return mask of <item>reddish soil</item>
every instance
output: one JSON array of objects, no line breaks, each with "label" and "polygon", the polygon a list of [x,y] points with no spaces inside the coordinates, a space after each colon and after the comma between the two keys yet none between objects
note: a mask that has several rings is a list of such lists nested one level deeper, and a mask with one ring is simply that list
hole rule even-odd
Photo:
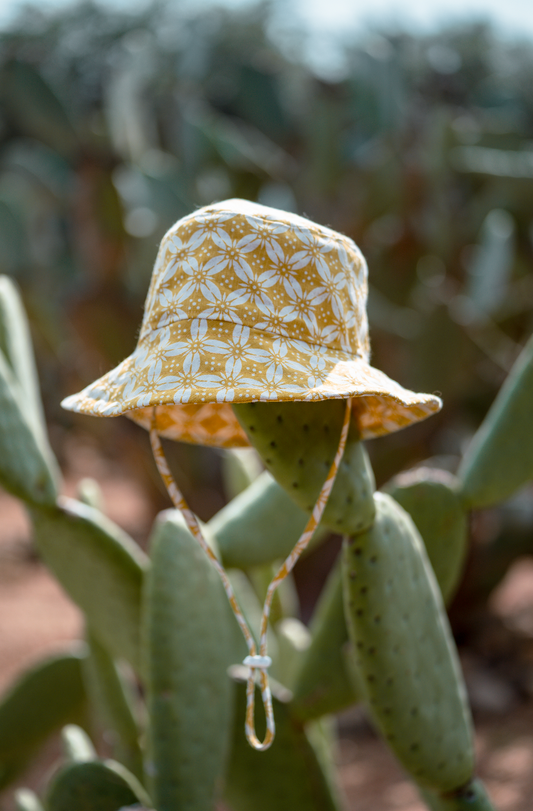
[{"label": "reddish soil", "polygon": [[[82,625],[80,613],[32,553],[29,522],[19,502],[0,492],[0,695],[17,674],[43,654],[59,650],[69,641],[80,637]],[[476,720],[479,773],[484,778],[499,811],[530,811],[533,807],[533,702],[525,703],[502,681],[490,675],[471,656],[464,659],[465,670],[474,705],[478,708]],[[349,811],[426,811],[412,785],[406,778],[386,748],[371,730],[360,710],[355,708],[340,719],[339,769]],[[109,476],[98,464],[98,459],[86,457],[79,466],[99,479],[104,493],[106,510],[113,519],[137,536],[140,526],[144,531],[149,526],[151,511],[136,483],[124,477]],[[493,598],[493,609],[507,622],[533,638],[533,562],[517,563]],[[54,738],[46,747],[39,759],[17,784],[41,788],[47,770],[57,757],[58,745]],[[0,795],[0,810],[13,811],[10,791]],[[73,496],[81,472],[78,468],[66,486],[66,493]]]}]

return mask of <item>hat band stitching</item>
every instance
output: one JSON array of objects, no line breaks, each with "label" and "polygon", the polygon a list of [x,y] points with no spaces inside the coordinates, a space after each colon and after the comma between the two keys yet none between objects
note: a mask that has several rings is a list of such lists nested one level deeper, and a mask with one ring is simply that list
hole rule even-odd
[{"label": "hat band stitching", "polygon": [[[202,319],[197,316],[193,318],[179,319],[169,322],[161,327],[141,329],[139,337],[139,341],[179,323],[190,323],[194,321],[205,321],[209,324],[226,324],[236,327],[245,327],[258,333],[277,339],[305,344],[310,347],[319,347],[330,352],[338,352],[357,360],[361,360],[369,365],[369,359],[363,354],[357,351],[353,352],[332,346],[331,344],[313,343],[300,338],[294,338],[284,335],[257,328],[248,324],[222,319],[214,319],[208,318]],[[326,354],[323,352],[317,352],[316,354]]]}]

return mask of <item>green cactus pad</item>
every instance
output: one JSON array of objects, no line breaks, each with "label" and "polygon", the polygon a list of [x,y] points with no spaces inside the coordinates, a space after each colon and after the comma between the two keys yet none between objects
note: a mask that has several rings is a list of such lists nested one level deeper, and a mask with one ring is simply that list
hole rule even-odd
[{"label": "green cactus pad", "polygon": [[524,484],[533,478],[533,433],[531,429],[531,419],[533,411],[533,337],[527,344],[515,364],[466,452],[457,474],[462,482],[462,497],[467,507],[476,509],[489,506],[505,500]]},{"label": "green cactus pad", "polygon": [[253,483],[254,480],[260,475],[262,468],[260,460],[254,450],[250,448],[238,448],[234,449],[227,449],[222,458],[222,477],[226,496],[229,501],[237,496]]},{"label": "green cactus pad", "polygon": [[[213,517],[208,525],[216,537],[222,558],[225,566],[245,568],[271,563],[284,558],[289,554],[305,528],[309,515],[299,508],[281,486],[265,471],[244,491]],[[313,540],[323,538],[326,533],[323,527],[318,527]]]},{"label": "green cactus pad", "polygon": [[0,349],[12,370],[23,394],[24,404],[29,421],[39,438],[47,444],[45,423],[40,394],[38,377],[35,365],[29,327],[19,291],[16,285],[10,277],[0,274]]},{"label": "green cactus pad", "polygon": [[490,800],[483,784],[479,779],[472,779],[468,784],[454,792],[445,796],[436,794],[436,793],[426,789],[420,789],[421,795],[431,811],[496,811]]},{"label": "green cactus pad", "polygon": [[0,703],[0,788],[6,785],[22,770],[38,748],[52,732],[68,722],[79,722],[85,714],[86,699],[81,669],[86,654],[84,650],[78,650],[48,658],[38,663],[25,673],[10,687]]},{"label": "green cactus pad", "polygon": [[212,811],[215,793],[223,772],[230,738],[231,714],[233,691],[226,669],[234,662],[234,621],[218,574],[195,539],[190,534],[179,514],[167,510],[157,521],[151,543],[151,568],[146,579],[143,615],[143,644],[146,680],[146,695],[149,720],[149,750],[146,771],[157,811]]},{"label": "green cactus pad", "polygon": [[36,545],[41,556],[70,597],[85,613],[92,631],[114,656],[126,658],[138,673],[140,668],[139,641],[141,586],[148,559],[131,538],[97,510],[72,499],[59,498],[57,508],[42,510],[33,508],[31,512],[34,525]]},{"label": "green cactus pad", "polygon": [[29,419],[24,401],[25,396],[3,354],[0,351],[0,485],[13,494],[31,504],[53,505],[57,496],[57,469],[50,452],[44,449],[44,444],[35,431]]},{"label": "green cactus pad", "polygon": [[120,764],[111,760],[67,764],[54,776],[47,789],[45,800],[47,811],[118,811],[125,806],[141,803],[150,806],[150,799],[137,779]]},{"label": "green cactus pad", "polygon": [[311,642],[311,635],[307,626],[294,617],[285,617],[276,624],[275,629],[279,654],[279,665],[276,677],[283,685],[292,691],[294,686],[295,678],[300,669],[301,662]]},{"label": "green cactus pad", "polygon": [[445,603],[451,600],[461,577],[468,546],[468,525],[467,518],[459,497],[459,481],[447,471],[423,467],[397,476],[383,488],[385,492],[392,496],[410,515],[422,538]]},{"label": "green cactus pad", "polygon": [[314,613],[310,628],[312,636],[311,644],[303,654],[292,688],[294,696],[292,706],[293,714],[303,720],[314,719],[326,714],[338,712],[357,702],[359,698],[347,669],[343,649],[349,638],[344,611],[341,567],[339,562],[330,575]]},{"label": "green cactus pad", "polygon": [[[280,402],[235,404],[233,409],[251,444],[256,448],[268,470],[299,506],[308,513],[312,511],[334,459],[338,446],[346,408],[345,401],[332,399],[318,402]],[[371,526],[374,518],[374,506],[373,501],[374,479],[368,458],[359,437],[355,422],[352,421],[344,455],[322,519],[322,525],[336,532],[347,534],[359,532]]]},{"label": "green cactus pad", "polygon": [[390,496],[376,493],[376,522],[370,531],[344,540],[343,569],[345,605],[349,634],[355,650],[369,709],[377,725],[406,770],[420,783],[443,792],[455,790],[472,778],[473,758],[471,725],[461,673],[439,590],[421,539],[409,515]]},{"label": "green cactus pad", "polygon": [[[224,794],[224,799],[233,811],[307,811],[339,811],[340,805],[335,791],[330,787],[329,776],[322,766],[323,752],[318,757],[305,732],[302,723],[292,717],[287,702],[290,694],[271,681],[276,728],[276,737],[271,747],[266,752],[257,752],[250,747],[244,736],[247,668],[231,668],[237,685],[232,747]],[[257,731],[260,739],[264,733],[264,717],[260,713],[261,700],[259,691],[256,687]]]},{"label": "green cactus pad", "polygon": [[16,790],[14,797],[15,803],[15,811],[44,811],[43,807],[37,795],[32,791],[25,788]]},{"label": "green cactus pad", "polygon": [[125,679],[117,663],[95,636],[89,632],[86,637],[89,644],[89,655],[85,661],[83,670],[87,692],[100,727],[107,733],[106,738],[111,741],[113,758],[124,764],[137,778],[142,779],[143,774],[142,755],[139,743],[139,731],[135,715],[134,697],[131,685]]},{"label": "green cactus pad", "polygon": [[[293,574],[289,573],[278,586],[274,594],[270,611],[270,623],[275,626],[285,617],[297,616],[300,612],[299,601]],[[268,588],[272,580],[278,573],[281,561],[274,563],[248,569],[247,575],[253,586],[260,603],[264,604]]]},{"label": "green cactus pad", "polygon": [[85,731],[80,727],[74,724],[64,726],[61,732],[62,746],[65,759],[70,762],[87,762],[97,759],[97,755],[91,740]]}]

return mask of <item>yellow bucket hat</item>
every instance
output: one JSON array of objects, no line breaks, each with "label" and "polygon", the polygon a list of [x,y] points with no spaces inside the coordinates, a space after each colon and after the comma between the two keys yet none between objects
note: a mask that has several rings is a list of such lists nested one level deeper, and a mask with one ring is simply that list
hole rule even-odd
[{"label": "yellow bucket hat", "polygon": [[[426,417],[440,409],[440,398],[408,391],[369,364],[366,262],[351,239],[299,216],[246,201],[235,199],[205,207],[178,221],[163,237],[154,269],[137,347],[119,366],[77,394],[67,397],[62,404],[65,408],[96,416],[128,416],[149,430],[155,461],[175,507],[181,511],[188,527],[217,570],[250,652],[243,663],[249,668],[245,735],[253,748],[264,751],[273,743],[275,728],[267,671],[272,662],[267,652],[267,628],[274,591],[294,566],[319,524],[343,456],[351,420],[355,418],[361,439],[389,433]],[[206,541],[197,520],[188,507],[168,468],[158,436],[220,447],[249,445],[230,403],[258,401],[310,401],[338,397],[347,401],[337,452],[302,535],[268,587],[262,613],[259,647],[240,609],[225,571]],[[254,731],[255,674],[258,672],[266,718],[266,735],[261,742]]]},{"label": "yellow bucket hat", "polygon": [[157,431],[166,438],[221,447],[239,447],[249,443],[229,404],[254,401],[307,401],[328,398],[357,398],[352,409],[362,440],[390,433],[429,416],[442,406],[438,396],[410,392],[370,365],[367,312],[367,265],[353,240],[297,215],[236,198],[205,207],[179,220],[164,236],[159,250],[146,303],[140,335],[135,351],[114,369],[62,403],[65,408],[96,416],[126,415],[148,429],[151,425],[153,406],[157,406]]}]

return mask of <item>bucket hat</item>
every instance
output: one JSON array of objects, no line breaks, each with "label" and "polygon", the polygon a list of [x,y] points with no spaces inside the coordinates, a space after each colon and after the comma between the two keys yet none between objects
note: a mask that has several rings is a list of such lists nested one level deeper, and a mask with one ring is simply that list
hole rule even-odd
[{"label": "bucket hat", "polygon": [[145,306],[144,316],[136,350],[114,369],[62,403],[65,408],[96,416],[127,416],[149,429],[153,406],[157,406],[157,432],[166,438],[221,447],[248,446],[248,441],[231,408],[231,403],[258,401],[310,401],[328,398],[355,398],[351,417],[357,421],[361,438],[366,439],[393,432],[427,417],[442,407],[438,396],[410,392],[371,365],[367,314],[367,265],[352,239],[297,215],[236,198],[205,207],[179,220],[166,234],[161,242]]},{"label": "bucket hat", "polygon": [[[356,420],[361,439],[387,434],[420,420],[441,409],[440,398],[408,391],[370,365],[367,314],[367,268],[364,258],[351,239],[299,216],[235,198],[203,208],[178,221],[162,239],[151,281],[136,351],[110,372],[62,403],[65,408],[96,416],[128,416],[149,430],[155,461],[175,507],[180,510],[189,529],[217,570],[250,652],[243,663],[248,669],[245,733],[252,748],[265,751],[274,741],[275,725],[267,671],[272,662],[267,652],[267,627],[274,592],[308,544],[322,516],[344,452],[351,421]],[[232,403],[259,401],[311,401],[337,397],[346,401],[344,420],[336,454],[303,534],[268,586],[262,614],[258,648],[223,568],[204,537],[200,525],[186,503],[169,470],[159,436],[218,447],[242,447],[249,443],[231,408]],[[254,719],[255,680],[258,673],[266,719],[266,733],[262,742],[256,737]]]}]

